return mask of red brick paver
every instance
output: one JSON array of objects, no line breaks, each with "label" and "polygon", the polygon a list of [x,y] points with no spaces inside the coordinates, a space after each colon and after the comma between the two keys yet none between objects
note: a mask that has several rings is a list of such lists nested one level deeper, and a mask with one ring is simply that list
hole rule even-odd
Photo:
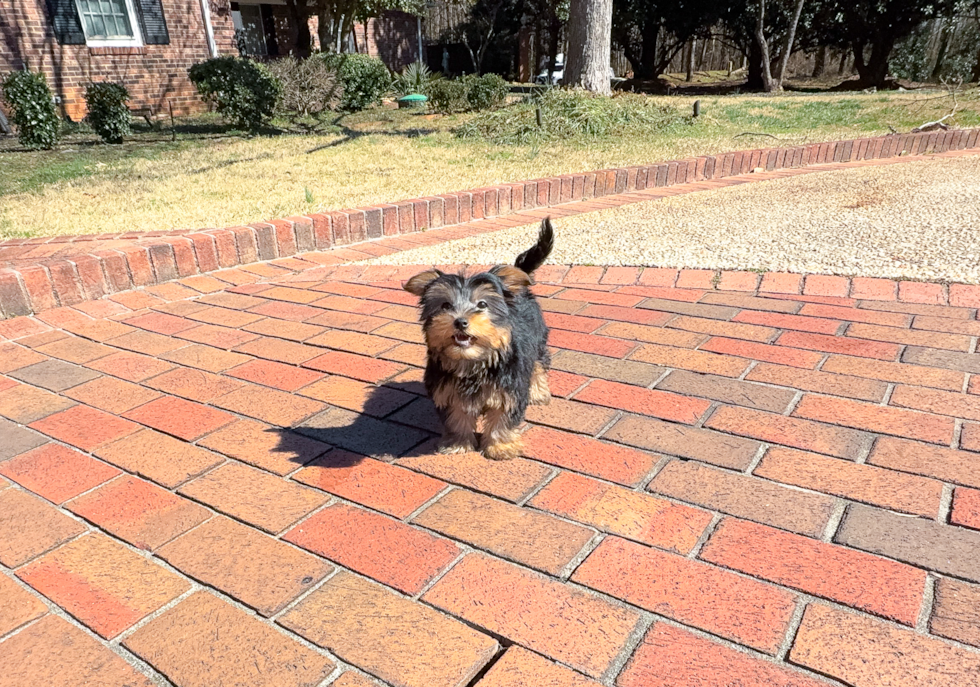
[{"label": "red brick paver", "polygon": [[[151,684],[161,675],[175,685],[390,685],[505,687],[536,684],[564,687],[728,684],[815,687],[821,684],[978,686],[980,637],[980,450],[976,298],[949,288],[947,305],[931,291],[863,281],[713,275],[669,270],[543,269],[537,288],[553,329],[552,404],[530,410],[523,457],[507,462],[433,453],[440,424],[421,386],[423,357],[414,313],[398,281],[413,270],[313,265],[232,286],[146,291],[2,322],[0,363],[0,684]],[[257,328],[259,339],[228,334]]]}]

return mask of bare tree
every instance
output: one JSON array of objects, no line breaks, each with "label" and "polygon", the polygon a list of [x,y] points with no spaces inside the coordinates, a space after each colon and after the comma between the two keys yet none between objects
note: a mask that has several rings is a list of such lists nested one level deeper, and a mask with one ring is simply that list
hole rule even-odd
[{"label": "bare tree", "polygon": [[778,89],[772,77],[770,66],[770,48],[764,32],[765,24],[765,14],[766,0],[758,0],[758,8],[754,33],[754,38],[761,55],[762,77],[762,84],[764,92],[771,92]]},{"label": "bare tree", "polygon": [[829,50],[828,46],[824,45],[819,47],[816,53],[814,68],[812,74],[813,79],[823,76],[826,68],[826,63]]},{"label": "bare tree", "polygon": [[564,85],[580,87],[592,92],[607,95],[611,94],[610,71],[611,37],[613,4],[612,0],[570,0],[568,27],[568,47],[564,75]]},{"label": "bare tree", "polygon": [[474,70],[478,74],[482,74],[484,58],[498,29],[498,16],[504,4],[503,0],[489,0],[485,2],[476,3],[470,11],[470,17],[466,24],[462,27],[461,40],[469,53]]},{"label": "bare tree", "polygon": [[788,62],[791,56],[797,28],[804,4],[805,0],[796,0],[793,17],[789,26],[785,46],[780,59],[777,71],[775,90],[781,90]]}]

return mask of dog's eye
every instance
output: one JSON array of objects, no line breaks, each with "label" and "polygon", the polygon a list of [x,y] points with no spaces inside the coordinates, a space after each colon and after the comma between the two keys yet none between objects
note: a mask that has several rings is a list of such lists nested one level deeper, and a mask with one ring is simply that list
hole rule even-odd
[{"label": "dog's eye", "polygon": [[483,300],[476,302],[476,307],[481,310],[485,310],[488,306],[487,302]]},{"label": "dog's eye", "polygon": [[442,310],[447,311],[451,309],[452,305],[448,302],[444,302],[441,306]]}]

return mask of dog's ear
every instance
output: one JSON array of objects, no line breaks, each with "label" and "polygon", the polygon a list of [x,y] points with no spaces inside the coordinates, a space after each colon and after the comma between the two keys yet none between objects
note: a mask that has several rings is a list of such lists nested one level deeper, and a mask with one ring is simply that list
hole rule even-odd
[{"label": "dog's ear", "polygon": [[432,269],[416,275],[407,281],[403,286],[405,290],[419,297],[423,295],[428,286],[434,281],[444,274],[438,270]]},{"label": "dog's ear", "polygon": [[517,292],[524,288],[533,284],[531,277],[524,271],[514,266],[504,265],[499,265],[491,269],[490,272],[499,278],[506,288],[512,292]]}]

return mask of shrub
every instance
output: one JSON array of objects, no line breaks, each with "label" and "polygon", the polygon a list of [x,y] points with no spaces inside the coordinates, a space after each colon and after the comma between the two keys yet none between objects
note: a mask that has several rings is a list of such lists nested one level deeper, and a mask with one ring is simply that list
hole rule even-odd
[{"label": "shrub", "polygon": [[467,92],[467,101],[472,109],[479,110],[493,109],[503,103],[509,91],[509,86],[503,78],[496,74],[485,74],[479,77],[470,77]]},{"label": "shrub", "polygon": [[352,53],[325,55],[323,58],[328,66],[335,70],[343,89],[343,96],[341,100],[341,108],[348,110],[360,110],[379,103],[391,84],[391,75],[381,60],[362,54]]},{"label": "shrub", "polygon": [[43,74],[30,72],[26,70],[11,72],[2,83],[2,93],[11,110],[11,119],[18,131],[18,137],[21,144],[30,149],[51,149],[60,137],[60,123],[50,90]]},{"label": "shrub", "polygon": [[420,94],[428,96],[433,86],[442,79],[441,74],[434,74],[423,62],[415,62],[405,68],[403,72],[393,80],[392,89],[398,97],[413,94]]},{"label": "shrub", "polygon": [[334,72],[323,60],[315,57],[302,60],[290,57],[268,63],[268,69],[279,82],[281,87],[280,111],[302,115],[315,115],[323,111],[338,107],[343,90]]},{"label": "shrub", "polygon": [[467,82],[463,79],[443,79],[430,84],[428,96],[430,107],[436,111],[446,113],[459,112],[468,109],[467,94]]},{"label": "shrub", "polygon": [[204,98],[214,103],[221,114],[229,118],[239,127],[253,131],[259,129],[275,112],[281,93],[280,84],[267,68],[251,60],[230,56],[224,56],[210,59],[192,66],[189,71],[189,77]]},{"label": "shrub", "polygon": [[441,80],[431,84],[429,97],[432,108],[440,112],[458,112],[466,110],[484,110],[496,107],[503,103],[509,91],[509,87],[503,78],[495,74],[486,74],[482,76],[467,75],[454,80]]},{"label": "shrub", "polygon": [[87,118],[93,129],[105,142],[117,144],[122,143],[124,136],[130,133],[130,114],[125,102],[131,97],[125,87],[116,83],[105,82],[91,84],[86,88],[85,99],[88,110]]},{"label": "shrub", "polygon": [[[499,144],[521,144],[545,141],[586,141],[610,136],[643,135],[664,131],[671,126],[686,121],[676,109],[658,105],[645,96],[629,94],[613,97],[600,96],[579,90],[550,89],[539,97],[529,98],[513,106],[479,114],[454,132],[457,136],[480,138]],[[540,108],[542,116],[542,127],[537,126],[536,111]]]}]

